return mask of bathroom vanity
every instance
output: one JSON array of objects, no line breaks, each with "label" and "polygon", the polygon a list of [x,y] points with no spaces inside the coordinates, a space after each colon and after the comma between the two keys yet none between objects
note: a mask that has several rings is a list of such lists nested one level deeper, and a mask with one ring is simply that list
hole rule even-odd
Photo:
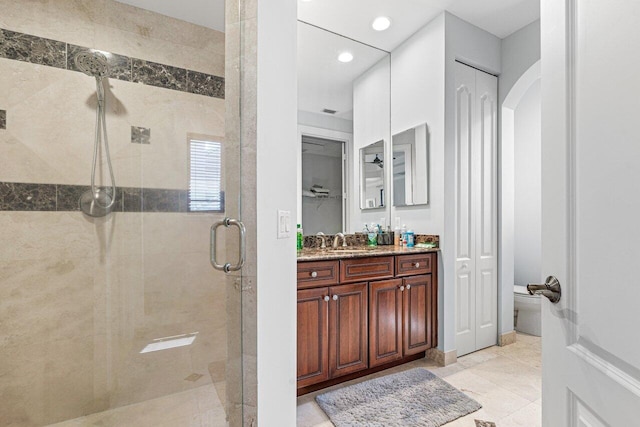
[{"label": "bathroom vanity", "polygon": [[437,345],[437,249],[409,248],[383,246],[373,249],[355,248],[332,250],[305,249],[298,257],[297,272],[297,388],[300,395],[424,357],[425,351]]}]

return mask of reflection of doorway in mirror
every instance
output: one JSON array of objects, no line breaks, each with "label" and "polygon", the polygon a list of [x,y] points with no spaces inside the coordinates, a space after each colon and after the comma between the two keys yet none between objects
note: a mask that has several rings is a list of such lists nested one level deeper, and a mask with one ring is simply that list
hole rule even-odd
[{"label": "reflection of doorway in mirror", "polygon": [[397,144],[393,146],[393,170],[394,206],[413,205],[412,179],[406,179],[413,176],[412,168],[413,166],[412,159],[412,144]]},{"label": "reflection of doorway in mirror", "polygon": [[427,125],[423,124],[392,135],[393,167],[392,173],[393,181],[393,206],[410,206],[428,204],[428,178],[429,174],[428,167],[428,143],[429,135]]},{"label": "reflection of doorway in mirror", "polygon": [[321,232],[328,234],[335,234],[344,230],[344,199],[343,195],[344,183],[344,163],[345,145],[344,141],[335,140],[323,137],[312,136],[302,134],[302,224],[306,235],[312,235]]}]

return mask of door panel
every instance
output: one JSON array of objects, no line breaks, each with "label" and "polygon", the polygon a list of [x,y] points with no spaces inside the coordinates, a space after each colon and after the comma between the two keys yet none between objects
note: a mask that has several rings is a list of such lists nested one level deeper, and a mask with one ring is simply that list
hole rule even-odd
[{"label": "door panel", "polygon": [[476,134],[478,138],[475,144],[473,157],[476,162],[475,199],[474,209],[476,244],[475,250],[476,268],[475,278],[476,300],[476,317],[475,321],[476,341],[475,350],[497,344],[497,252],[497,170],[496,166],[497,158],[497,77],[476,70],[476,87],[478,98],[477,112],[478,117]]},{"label": "door panel", "polygon": [[460,63],[456,63],[456,170],[455,174],[456,180],[455,186],[456,192],[456,249],[455,275],[456,279],[456,346],[458,355],[465,354],[475,350],[475,332],[474,328],[475,318],[475,261],[473,257],[475,250],[475,237],[472,224],[473,213],[472,186],[472,149],[475,114],[475,70]]},{"label": "door panel", "polygon": [[367,282],[349,285],[330,287],[331,300],[329,306],[329,358],[330,374],[332,378],[368,368],[368,346],[367,313],[368,295]]},{"label": "door panel", "polygon": [[[562,299],[556,305],[543,300],[542,314],[543,364],[543,426],[601,425],[618,426],[638,425],[640,417],[640,345],[637,339],[637,299],[635,269],[629,268],[637,263],[640,231],[636,224],[640,201],[636,195],[639,178],[640,147],[637,142],[637,110],[640,82],[637,77],[638,56],[630,53],[640,50],[640,34],[637,30],[637,18],[640,14],[640,3],[632,0],[605,1],[544,0],[542,6],[542,189],[543,271],[558,278],[562,286]],[[610,250],[604,251],[592,242],[606,241]]]},{"label": "door panel", "polygon": [[301,290],[297,292],[297,372],[298,388],[303,387],[329,379],[328,342],[328,302],[324,300],[328,295],[328,288]]},{"label": "door panel", "polygon": [[432,320],[431,311],[432,303],[431,299],[432,293],[432,284],[430,275],[425,275],[404,279],[405,290],[403,292],[403,316],[404,332],[403,336],[404,344],[404,356],[415,354],[432,347]]},{"label": "door panel", "polygon": [[370,300],[369,309],[369,334],[371,342],[369,361],[369,366],[373,367],[402,358],[402,292],[399,288],[403,285],[402,279],[395,279],[370,283],[369,296]]},{"label": "door panel", "polygon": [[497,340],[497,151],[497,77],[456,62],[456,186],[456,293],[456,347],[458,356],[496,344]]}]

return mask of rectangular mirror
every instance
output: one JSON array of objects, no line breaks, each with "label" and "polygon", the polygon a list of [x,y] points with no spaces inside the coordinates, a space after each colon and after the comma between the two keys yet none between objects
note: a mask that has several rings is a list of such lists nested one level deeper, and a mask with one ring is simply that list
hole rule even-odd
[{"label": "rectangular mirror", "polygon": [[[390,218],[391,200],[387,196],[391,183],[390,168],[374,166],[364,171],[361,155],[365,151],[374,153],[368,161],[374,161],[376,152],[381,160],[390,149],[390,75],[391,63],[389,53],[304,22],[298,22],[298,135],[300,143],[298,170],[298,220],[306,235],[322,232],[328,234],[359,231],[364,223],[381,222],[381,218]],[[363,191],[365,181],[369,187]]]},{"label": "rectangular mirror", "polygon": [[382,140],[360,149],[361,167],[361,209],[371,209],[384,208],[385,204],[385,194],[384,141]]},{"label": "rectangular mirror", "polygon": [[393,205],[397,207],[428,204],[428,131],[427,124],[422,124],[399,133],[392,136],[393,170]]}]

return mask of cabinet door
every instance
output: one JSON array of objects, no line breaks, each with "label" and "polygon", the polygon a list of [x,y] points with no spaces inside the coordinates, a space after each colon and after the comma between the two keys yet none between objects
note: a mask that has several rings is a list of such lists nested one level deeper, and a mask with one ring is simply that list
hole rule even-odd
[{"label": "cabinet door", "polygon": [[331,299],[329,305],[329,355],[330,377],[332,378],[368,368],[368,351],[367,308],[368,300],[367,283],[358,283],[356,284],[330,287],[330,293]]},{"label": "cabinet door", "polygon": [[433,328],[431,311],[432,303],[431,299],[432,293],[432,288],[431,275],[423,275],[404,279],[403,304],[403,317],[404,331],[403,335],[404,347],[404,355],[406,356],[418,353],[432,347],[432,332]]},{"label": "cabinet door", "polygon": [[328,288],[320,288],[297,291],[297,384],[298,388],[324,381],[329,378],[328,359]]},{"label": "cabinet door", "polygon": [[402,279],[387,280],[369,283],[369,333],[370,339],[369,366],[373,367],[394,361],[402,357],[402,289],[403,283]]}]

